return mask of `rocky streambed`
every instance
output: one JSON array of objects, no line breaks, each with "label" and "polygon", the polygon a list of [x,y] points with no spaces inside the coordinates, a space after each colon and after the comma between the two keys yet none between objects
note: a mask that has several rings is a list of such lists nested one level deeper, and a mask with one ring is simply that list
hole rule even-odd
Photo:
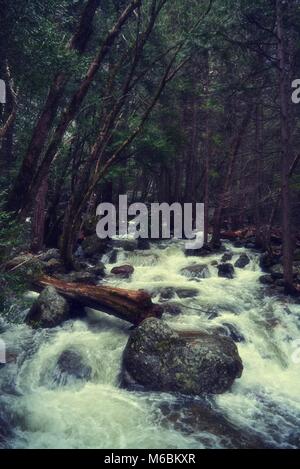
[{"label": "rocky streambed", "polygon": [[[109,285],[136,290],[143,289],[150,293],[154,302],[160,304],[164,312],[162,320],[150,318],[133,330],[127,322],[88,308],[79,315],[72,310],[72,306],[50,288],[36,302],[37,294],[27,293],[33,305],[30,310],[13,309],[1,321],[1,338],[7,345],[9,362],[0,368],[1,414],[0,444],[5,447],[123,448],[167,448],[298,447],[300,434],[299,365],[295,356],[299,328],[300,306],[292,299],[281,295],[278,272],[263,272],[260,253],[226,243],[224,251],[217,253],[209,252],[202,257],[186,255],[183,243],[178,241],[154,243],[149,246],[136,246],[132,240],[120,240],[99,257],[100,246],[87,241],[84,247],[88,259],[78,256],[85,269],[68,275],[61,268],[58,256],[53,252],[39,261],[47,264],[48,274],[54,273],[67,281]],[[269,282],[259,280],[268,274]]]}]

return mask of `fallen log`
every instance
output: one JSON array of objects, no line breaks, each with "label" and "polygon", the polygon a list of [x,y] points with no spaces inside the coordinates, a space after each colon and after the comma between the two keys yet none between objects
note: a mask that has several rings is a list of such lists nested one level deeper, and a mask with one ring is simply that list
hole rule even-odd
[{"label": "fallen log", "polygon": [[163,312],[161,306],[153,304],[149,294],[142,290],[135,291],[108,286],[95,286],[83,284],[65,282],[52,277],[44,276],[35,281],[34,287],[40,290],[48,286],[53,286],[61,296],[85,307],[89,307],[95,309],[100,310],[136,325],[140,324],[144,320],[149,317],[154,317],[161,318]]}]

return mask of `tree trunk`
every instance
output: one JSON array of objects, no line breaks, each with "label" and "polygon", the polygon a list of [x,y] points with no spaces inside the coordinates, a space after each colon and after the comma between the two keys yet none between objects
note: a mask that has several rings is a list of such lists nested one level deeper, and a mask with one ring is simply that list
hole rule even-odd
[{"label": "tree trunk", "polygon": [[289,81],[289,62],[287,54],[287,39],[283,24],[284,13],[287,3],[280,0],[276,1],[277,20],[278,54],[280,89],[280,104],[281,118],[280,122],[281,134],[281,185],[282,207],[282,226],[283,248],[283,264],[285,288],[287,292],[293,292],[293,252],[292,243],[291,220],[290,187],[289,189],[289,176],[291,157],[291,138],[289,116],[289,95],[288,91]]},{"label": "tree trunk", "polygon": [[41,278],[36,282],[35,286],[39,289],[49,286],[55,287],[59,294],[84,306],[100,310],[136,325],[140,324],[144,320],[149,317],[155,317],[160,318],[162,315],[162,310],[160,306],[152,303],[151,296],[146,292],[141,290],[135,291],[106,286],[93,286],[80,284],[68,283],[46,276]]},{"label": "tree trunk", "polygon": [[235,162],[242,142],[243,137],[246,131],[251,118],[252,112],[252,106],[248,106],[245,116],[237,133],[230,144],[230,148],[228,158],[229,159],[225,178],[222,190],[220,196],[218,205],[215,210],[213,224],[213,228],[212,245],[216,246],[220,245],[221,233],[221,229],[222,217],[224,209],[226,205],[229,201],[229,190]]},{"label": "tree trunk", "polygon": [[[68,81],[68,75],[64,72],[59,72],[55,77],[52,83],[42,112],[39,117],[33,132],[33,134],[19,173],[9,197],[6,207],[6,211],[18,211],[26,205],[30,186],[41,155],[58,111],[61,99]],[[77,50],[81,55],[84,51],[91,33],[91,29],[92,21],[96,11],[100,4],[100,0],[88,0],[81,16],[79,25],[68,45],[70,49]],[[23,194],[22,199],[19,194]]]},{"label": "tree trunk", "polygon": [[32,222],[32,234],[31,250],[33,253],[37,253],[42,250],[44,241],[44,233],[46,214],[46,203],[48,188],[48,182],[46,178],[42,182],[36,197],[35,206]]}]

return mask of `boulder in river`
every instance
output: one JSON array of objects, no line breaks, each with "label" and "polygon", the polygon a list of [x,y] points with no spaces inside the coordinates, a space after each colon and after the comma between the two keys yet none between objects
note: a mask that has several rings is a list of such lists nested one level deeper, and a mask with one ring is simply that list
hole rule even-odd
[{"label": "boulder in river", "polygon": [[92,373],[92,368],[86,361],[79,351],[72,349],[67,349],[59,356],[56,367],[54,373],[54,381],[60,385],[65,385],[71,380],[78,380],[87,381],[91,379]]},{"label": "boulder in river", "polygon": [[190,278],[208,278],[210,275],[209,270],[206,264],[196,264],[183,268],[180,272],[181,274]]},{"label": "boulder in river", "polygon": [[223,263],[225,264],[220,264],[218,267],[218,276],[221,277],[231,279],[235,278],[234,277],[234,268],[232,264],[228,263]]},{"label": "boulder in river", "polygon": [[35,302],[31,308],[26,318],[26,323],[34,328],[50,328],[55,327],[59,325],[69,318],[69,314],[70,310],[69,305],[66,299],[59,295],[54,287],[50,286],[44,289]]},{"label": "boulder in river", "polygon": [[111,271],[112,274],[119,276],[123,278],[129,278],[134,272],[134,267],[130,265],[121,265],[123,266],[114,267]]},{"label": "boulder in river", "polygon": [[181,288],[177,288],[176,287],[175,292],[180,299],[183,299],[196,297],[199,295],[199,291],[195,288],[191,288],[183,287]]},{"label": "boulder in river", "polygon": [[270,285],[274,283],[274,280],[271,275],[267,274],[264,275],[263,275],[259,278],[259,282],[264,285]]},{"label": "boulder in river", "polygon": [[232,339],[215,334],[210,334],[206,332],[200,332],[184,334],[173,331],[165,322],[150,317],[132,332],[123,355],[123,363],[122,380],[124,385],[133,388],[166,392],[177,392],[188,395],[217,394],[227,391],[232,385],[234,381],[242,375],[243,365],[236,346]]},{"label": "boulder in river", "polygon": [[229,251],[227,252],[225,252],[221,259],[221,262],[224,263],[231,261],[233,257],[233,253]]},{"label": "boulder in river", "polygon": [[250,262],[250,260],[249,256],[245,253],[243,253],[238,259],[235,263],[234,266],[238,268],[242,269],[247,266]]}]

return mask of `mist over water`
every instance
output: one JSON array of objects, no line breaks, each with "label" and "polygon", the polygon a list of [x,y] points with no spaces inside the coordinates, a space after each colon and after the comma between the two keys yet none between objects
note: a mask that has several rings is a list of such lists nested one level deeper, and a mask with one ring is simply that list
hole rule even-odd
[{"label": "mist over water", "polygon": [[[87,320],[69,321],[57,329],[33,331],[21,322],[25,312],[19,315],[15,324],[7,320],[1,323],[1,337],[8,345],[12,358],[8,364],[0,368],[0,417],[12,430],[8,446],[15,448],[192,448],[225,448],[242,446],[243,436],[252,447],[258,441],[264,446],[282,448],[300,448],[300,364],[293,360],[294,343],[299,337],[300,305],[292,303],[288,298],[271,296],[258,280],[262,274],[258,264],[258,255],[251,251],[247,251],[252,262],[244,269],[236,269],[236,277],[231,280],[218,277],[217,267],[210,263],[221,258],[223,253],[202,258],[185,257],[183,241],[153,243],[150,251],[119,252],[116,265],[127,263],[134,266],[135,271],[130,281],[108,276],[107,283],[131,289],[144,289],[154,294],[154,302],[159,300],[159,289],[165,287],[198,289],[198,297],[172,300],[182,307],[183,315],[163,317],[173,328],[181,330],[196,330],[216,328],[232,325],[245,340],[237,344],[244,366],[242,378],[236,381],[230,392],[204,400],[160,393],[130,392],[119,388],[119,382],[122,354],[130,332],[130,324],[100,312],[87,309]],[[69,380],[63,385],[57,383],[56,375],[57,361],[63,351],[70,348],[78,350],[92,370],[90,381]],[[181,269],[194,263],[208,264],[209,276],[199,281],[182,276]],[[234,252],[233,263],[245,249],[237,249],[228,244],[228,248]],[[208,416],[216,415],[216,423]]]}]

